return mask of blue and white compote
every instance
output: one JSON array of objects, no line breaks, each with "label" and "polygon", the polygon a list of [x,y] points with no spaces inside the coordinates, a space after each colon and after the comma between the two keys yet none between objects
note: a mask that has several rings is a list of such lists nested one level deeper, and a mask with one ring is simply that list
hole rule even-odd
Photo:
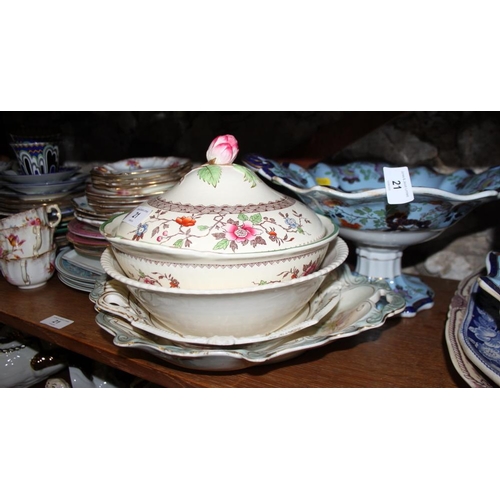
[{"label": "blue and white compote", "polygon": [[254,154],[243,157],[243,163],[254,170],[264,178],[289,190],[320,214],[327,215],[340,227],[340,235],[356,244],[357,259],[355,273],[374,279],[385,278],[392,288],[405,298],[407,305],[401,316],[412,317],[422,310],[431,308],[434,304],[434,291],[418,277],[402,273],[401,266],[403,251],[408,246],[422,243],[435,238],[481,204],[498,198],[500,186],[500,166],[493,167],[479,174],[467,169],[462,169],[448,175],[440,174],[425,166],[412,167],[408,169],[414,197],[412,201],[398,204],[389,204],[383,168],[394,168],[394,165],[381,162],[357,161],[342,165],[331,165],[322,161],[307,168],[288,162],[281,163]]}]

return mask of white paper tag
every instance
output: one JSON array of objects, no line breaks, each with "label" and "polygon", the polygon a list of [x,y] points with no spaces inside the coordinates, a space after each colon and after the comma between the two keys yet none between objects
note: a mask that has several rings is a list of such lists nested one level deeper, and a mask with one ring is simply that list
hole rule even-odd
[{"label": "white paper tag", "polygon": [[410,177],[408,167],[383,167],[387,196],[387,200],[389,204],[402,204],[410,202],[414,199],[413,191]]},{"label": "white paper tag", "polygon": [[45,319],[40,322],[41,323],[51,326],[57,329],[61,329],[73,323],[74,321],[55,315],[54,315]]},{"label": "white paper tag", "polygon": [[151,213],[153,209],[150,209],[142,207],[137,207],[128,215],[124,218],[123,222],[127,223],[133,226],[137,226]]}]

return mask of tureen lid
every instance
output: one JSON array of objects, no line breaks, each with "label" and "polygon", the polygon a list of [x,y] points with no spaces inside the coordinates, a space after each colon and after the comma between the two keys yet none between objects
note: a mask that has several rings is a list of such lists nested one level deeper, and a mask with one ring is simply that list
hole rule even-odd
[{"label": "tureen lid", "polygon": [[207,152],[207,163],[191,170],[171,189],[146,201],[126,214],[120,224],[109,234],[106,229],[106,223],[100,228],[103,235],[159,245],[165,248],[186,249],[207,252],[232,253],[265,252],[296,247],[316,242],[325,236],[326,227],[316,212],[300,201],[270,187],[249,168],[233,163],[238,153],[238,143],[232,135],[223,135],[213,140]]}]

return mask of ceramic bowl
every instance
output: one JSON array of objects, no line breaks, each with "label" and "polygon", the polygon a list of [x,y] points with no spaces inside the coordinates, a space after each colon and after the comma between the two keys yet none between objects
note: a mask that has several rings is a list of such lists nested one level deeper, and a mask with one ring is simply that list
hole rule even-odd
[{"label": "ceramic bowl", "polygon": [[0,230],[5,230],[5,229],[22,227],[28,225],[44,225],[55,228],[60,222],[62,218],[61,210],[57,204],[51,204],[49,205],[36,207],[25,211],[16,213],[0,220]]},{"label": "ceramic bowl", "polygon": [[26,224],[19,227],[0,229],[0,259],[5,259],[9,260],[30,257],[34,257],[47,252],[52,248],[55,228],[46,225],[38,224]]},{"label": "ceramic bowl", "polygon": [[165,326],[181,334],[206,338],[210,336],[221,336],[244,337],[267,334],[281,327],[291,320],[311,298],[318,289],[327,275],[343,263],[348,256],[348,247],[342,239],[336,238],[332,244],[321,268],[306,276],[285,282],[234,289],[206,290],[186,290],[177,288],[161,287],[129,278],[124,272],[110,249],[104,251],[101,258],[101,264],[108,275],[125,285],[143,308]]},{"label": "ceramic bowl", "polygon": [[147,283],[165,287],[174,287],[184,289],[220,289],[237,288],[289,281],[309,274],[320,268],[330,243],[338,236],[339,229],[329,218],[318,215],[325,229],[325,236],[316,242],[292,248],[283,248],[270,251],[252,252],[240,252],[224,254],[215,251],[203,252],[186,248],[172,248],[141,241],[134,241],[114,236],[128,214],[121,214],[109,220],[101,226],[101,231],[113,249],[114,255],[128,277]]},{"label": "ceramic bowl", "polygon": [[460,220],[480,204],[497,199],[500,186],[500,167],[494,167],[478,175],[464,168],[449,175],[440,174],[425,166],[411,167],[409,173],[414,200],[398,204],[389,204],[383,168],[395,167],[384,163],[366,162],[359,161],[343,165],[330,165],[322,161],[307,168],[291,163],[281,163],[256,155],[247,155],[242,162],[266,179],[289,190],[315,211],[329,217],[340,226],[340,235],[356,244],[357,259],[356,272],[369,277],[385,277],[390,283],[392,288],[404,295],[408,305],[402,316],[412,317],[420,310],[432,307],[434,292],[418,278],[402,274],[401,269],[402,252],[407,246],[422,243],[438,236],[445,230]]},{"label": "ceramic bowl", "polygon": [[15,285],[22,289],[27,289],[36,288],[44,285],[53,275],[55,271],[55,260],[57,247],[55,243],[49,251],[34,257],[23,258],[10,260],[0,259],[0,268],[4,277],[10,284]]}]

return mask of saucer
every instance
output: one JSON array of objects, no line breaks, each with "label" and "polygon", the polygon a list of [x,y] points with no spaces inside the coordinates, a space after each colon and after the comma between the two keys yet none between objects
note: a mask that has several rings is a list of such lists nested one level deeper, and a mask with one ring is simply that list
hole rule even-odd
[{"label": "saucer", "polygon": [[96,324],[112,335],[114,344],[120,347],[135,348],[146,351],[174,365],[189,369],[209,371],[230,371],[244,369],[255,365],[281,362],[295,357],[310,349],[319,347],[338,339],[360,334],[364,331],[380,327],[387,319],[400,313],[405,308],[405,302],[401,296],[390,290],[385,281],[369,282],[366,278],[354,276],[345,265],[340,280],[342,286],[338,304],[317,324],[284,337],[262,342],[232,347],[187,345],[151,335],[136,327],[124,319],[104,312],[99,312],[96,316]]},{"label": "saucer", "polygon": [[0,176],[2,180],[11,183],[30,184],[34,184],[58,182],[68,179],[78,173],[80,169],[79,167],[68,167],[66,168],[61,168],[58,172],[38,175],[30,175],[20,174],[14,170],[6,170],[2,172]]},{"label": "saucer", "polygon": [[94,303],[96,311],[103,311],[120,317],[139,329],[165,339],[185,344],[193,344],[209,346],[220,346],[239,345],[263,342],[287,336],[304,329],[317,323],[333,309],[340,299],[341,285],[338,280],[333,277],[337,275],[333,272],[330,279],[326,278],[324,283],[309,302],[285,325],[277,330],[264,335],[260,335],[240,337],[211,335],[206,337],[184,335],[169,329],[144,309],[130,292],[125,285],[116,280],[112,279],[106,282],[103,289],[97,288],[89,297]]}]

